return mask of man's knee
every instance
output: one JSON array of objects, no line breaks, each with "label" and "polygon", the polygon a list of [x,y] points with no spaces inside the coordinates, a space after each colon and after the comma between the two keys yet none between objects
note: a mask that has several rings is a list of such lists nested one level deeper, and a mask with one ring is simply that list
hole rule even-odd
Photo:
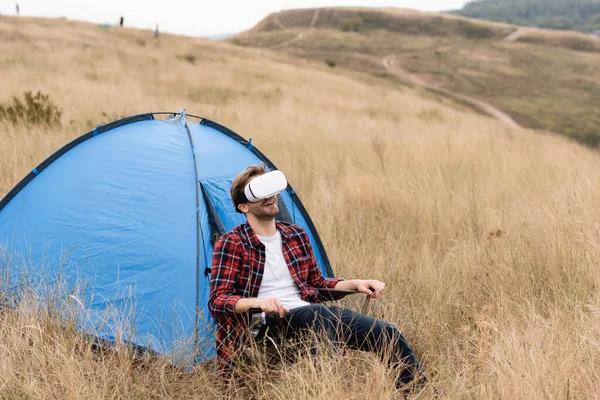
[{"label": "man's knee", "polygon": [[405,345],[405,339],[395,325],[386,321],[378,320],[373,320],[371,321],[365,321],[360,328],[366,340],[376,347],[386,346],[388,345],[399,346]]},{"label": "man's knee", "polygon": [[370,317],[364,316],[364,318],[359,318],[356,322],[358,323],[360,332],[361,331],[377,337],[384,335],[387,336],[391,336],[395,335],[399,333],[398,329],[392,324],[388,322],[381,320],[375,319]]},{"label": "man's knee", "polygon": [[384,337],[388,343],[393,344],[399,345],[404,347],[408,347],[406,340],[396,326],[388,322],[382,321],[381,331],[380,335]]},{"label": "man's knee", "polygon": [[401,333],[400,332],[396,327],[396,326],[391,323],[383,321],[383,326],[382,330],[387,336],[391,338],[395,338],[402,337]]}]

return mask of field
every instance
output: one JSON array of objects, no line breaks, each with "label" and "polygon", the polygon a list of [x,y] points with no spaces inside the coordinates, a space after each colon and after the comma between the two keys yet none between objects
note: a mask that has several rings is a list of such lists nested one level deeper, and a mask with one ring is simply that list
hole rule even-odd
[{"label": "field", "polygon": [[[338,67],[361,71],[406,84],[415,86],[415,79],[406,78],[410,75],[416,76],[431,91],[442,90],[446,95],[455,93],[489,103],[511,116],[516,122],[525,127],[548,130],[567,135],[594,148],[600,142],[600,114],[596,105],[600,103],[600,40],[579,33],[551,31],[428,13],[389,9],[334,9],[291,10],[271,15],[250,31],[235,36],[228,41],[237,45],[267,48]],[[393,58],[393,63],[384,61]]]},{"label": "field", "polygon": [[[509,127],[450,100],[378,77],[296,58],[271,51],[168,35],[155,39],[150,31],[106,29],[90,24],[61,20],[0,17],[0,104],[6,105],[28,91],[45,93],[62,111],[59,126],[0,120],[0,196],[4,195],[28,172],[65,143],[101,123],[140,112],[183,109],[216,120],[254,142],[286,174],[316,223],[336,273],[347,278],[377,278],[388,284],[384,298],[372,305],[371,314],[396,323],[423,361],[432,383],[425,391],[410,398],[433,398],[435,390],[443,399],[594,399],[600,392],[600,288],[600,154],[565,137]],[[263,399],[398,398],[390,374],[373,356],[351,353],[343,357],[313,361],[305,359],[273,369],[256,368],[227,388],[213,369],[202,366],[192,373],[169,368],[166,359],[137,363],[124,351],[97,354],[71,331],[57,327],[54,315],[28,302],[14,311],[0,312],[0,398],[258,398]],[[356,298],[347,305],[359,308]]]}]

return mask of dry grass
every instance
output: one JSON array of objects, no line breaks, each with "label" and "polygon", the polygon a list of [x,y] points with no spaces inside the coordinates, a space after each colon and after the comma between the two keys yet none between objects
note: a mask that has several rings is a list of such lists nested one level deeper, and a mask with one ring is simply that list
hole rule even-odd
[{"label": "dry grass", "polygon": [[[337,274],[347,278],[372,277],[389,283],[385,298],[372,306],[372,314],[395,323],[420,355],[441,398],[505,399],[556,398],[595,398],[600,391],[600,303],[598,265],[600,254],[600,155],[564,139],[523,130],[510,130],[494,120],[463,112],[373,78],[359,80],[326,66],[316,67],[261,51],[166,35],[154,42],[150,31],[106,30],[87,24],[55,20],[1,19],[0,24],[1,102],[29,90],[46,92],[64,110],[60,129],[0,123],[0,194],[5,194],[32,168],[66,142],[113,115],[126,115],[152,110],[187,110],[221,122],[256,143],[286,174],[314,218]],[[257,367],[231,387],[223,388],[215,371],[200,366],[193,374],[169,368],[165,359],[138,364],[124,350],[98,355],[71,330],[57,328],[54,319],[43,310],[23,304],[17,311],[0,313],[0,398],[254,398],[275,399],[306,398],[389,398],[392,394],[389,373],[371,356],[358,354],[314,363],[306,358],[273,371]],[[181,57],[188,53],[196,56],[194,65]],[[429,398],[431,391],[413,397]]]}]

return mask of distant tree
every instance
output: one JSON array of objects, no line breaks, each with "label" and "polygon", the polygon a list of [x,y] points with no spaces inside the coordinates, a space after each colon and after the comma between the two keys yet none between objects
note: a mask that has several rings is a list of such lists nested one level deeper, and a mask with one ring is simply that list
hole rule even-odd
[{"label": "distant tree", "polygon": [[547,28],[586,31],[592,31],[600,27],[600,22],[598,18],[600,14],[600,0],[475,0],[468,2],[461,10],[451,11],[452,14],[475,18],[511,23],[521,25]]},{"label": "distant tree", "polygon": [[362,18],[358,17],[350,17],[348,18],[341,18],[340,21],[340,27],[343,31],[347,32],[352,31],[352,32],[356,32],[360,31],[362,26],[364,25],[364,22]]}]

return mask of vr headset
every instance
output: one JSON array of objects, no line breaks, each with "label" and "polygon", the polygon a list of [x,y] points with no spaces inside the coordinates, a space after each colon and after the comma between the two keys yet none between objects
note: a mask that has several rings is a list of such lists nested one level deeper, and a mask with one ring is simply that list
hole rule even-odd
[{"label": "vr headset", "polygon": [[269,198],[278,194],[285,190],[288,184],[284,174],[280,171],[276,170],[264,174],[253,179],[244,187],[244,193],[247,201],[254,203]]}]

